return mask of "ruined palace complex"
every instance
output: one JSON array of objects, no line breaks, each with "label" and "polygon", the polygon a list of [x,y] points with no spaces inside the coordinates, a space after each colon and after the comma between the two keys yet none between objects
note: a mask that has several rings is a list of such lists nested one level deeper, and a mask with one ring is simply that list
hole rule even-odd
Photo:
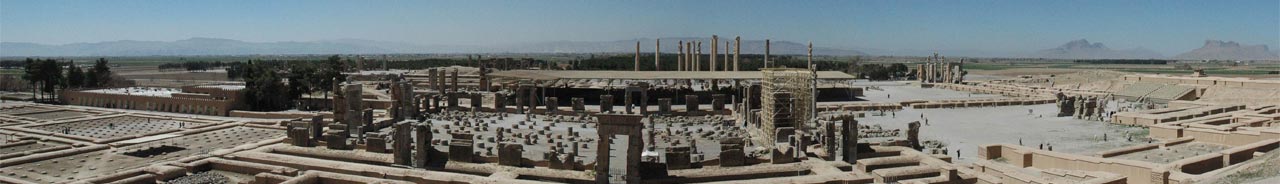
[{"label": "ruined palace complex", "polygon": [[[132,87],[65,92],[62,99],[66,106],[7,101],[0,104],[0,183],[920,183],[1044,183],[1167,184],[1231,182],[1252,177],[1275,177],[1280,163],[1280,82],[1204,76],[1151,75],[1101,71],[983,80],[967,79],[963,61],[934,55],[914,65],[915,81],[865,81],[839,71],[821,71],[812,62],[812,42],[809,46],[809,68],[788,68],[771,65],[770,46],[764,48],[763,68],[741,69],[740,38],[721,41],[718,35],[706,40],[667,40],[656,44],[652,59],[635,44],[634,68],[623,71],[547,70],[522,66],[512,67],[478,61],[472,66],[437,67],[417,70],[350,71],[330,95],[307,96],[297,102],[302,110],[278,112],[239,111],[241,85],[203,85],[174,88]],[[678,48],[676,71],[642,71],[640,65],[651,59],[657,65],[661,48]]]}]

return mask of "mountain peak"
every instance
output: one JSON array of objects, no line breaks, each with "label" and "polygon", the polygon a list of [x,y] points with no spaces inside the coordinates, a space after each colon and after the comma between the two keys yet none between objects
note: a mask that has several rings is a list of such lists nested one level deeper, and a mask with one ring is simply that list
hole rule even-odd
[{"label": "mountain peak", "polygon": [[1224,41],[1226,42],[1219,40],[1206,40],[1204,46],[1202,47],[1218,47],[1237,48],[1242,46],[1238,43],[1233,41]]},{"label": "mountain peak", "polygon": [[1203,59],[1226,60],[1276,60],[1280,59],[1280,54],[1270,51],[1267,45],[1243,45],[1234,41],[1210,40],[1206,40],[1203,46],[1194,50],[1178,55],[1177,58],[1184,59]]},{"label": "mountain peak", "polygon": [[1084,39],[1080,39],[1078,40],[1074,40],[1067,43],[1059,47],[1059,48],[1070,49],[1103,49],[1107,48],[1103,44],[1099,42],[1091,43],[1088,40]]},{"label": "mountain peak", "polygon": [[1164,58],[1160,54],[1140,47],[1135,49],[1121,50],[1113,50],[1098,42],[1091,43],[1085,39],[1081,39],[1068,42],[1056,48],[1042,50],[1033,57],[1068,59],[1139,59]]}]

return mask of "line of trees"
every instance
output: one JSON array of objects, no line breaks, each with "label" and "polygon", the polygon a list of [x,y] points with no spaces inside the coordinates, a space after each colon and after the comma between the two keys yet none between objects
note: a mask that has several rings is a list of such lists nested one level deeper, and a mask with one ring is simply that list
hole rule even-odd
[{"label": "line of trees", "polygon": [[[32,92],[36,101],[56,101],[58,95],[58,91],[69,88],[86,88],[109,87],[113,78],[107,60],[100,57],[88,71],[83,70],[71,61],[61,63],[54,59],[37,59],[27,58],[23,63],[24,72],[21,78],[29,83],[32,87]],[[42,98],[47,95],[52,96],[49,98]]]},{"label": "line of trees", "polygon": [[306,94],[321,92],[327,97],[330,92],[334,91],[334,85],[345,81],[345,77],[341,72],[347,68],[340,56],[334,55],[323,61],[297,60],[285,61],[278,60],[252,61],[242,64],[231,64],[227,70],[229,75],[235,74],[234,78],[244,79],[246,87],[243,92],[246,109],[254,111],[278,111],[293,108],[297,99]]},{"label": "line of trees", "polygon": [[[231,63],[225,63],[221,61],[207,62],[209,61],[191,61],[189,62],[185,62],[165,63],[158,66],[158,68],[162,70],[169,69],[184,69],[188,71],[197,71],[195,70],[203,71],[207,70],[211,68],[226,67]],[[233,63],[239,63],[237,62],[230,62]]]}]

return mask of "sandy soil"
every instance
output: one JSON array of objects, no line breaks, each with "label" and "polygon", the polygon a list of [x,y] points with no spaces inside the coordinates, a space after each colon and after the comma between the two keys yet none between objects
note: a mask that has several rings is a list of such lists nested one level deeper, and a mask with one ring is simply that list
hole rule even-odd
[{"label": "sandy soil", "polygon": [[[950,155],[954,157],[958,151],[960,155],[956,161],[960,163],[968,163],[977,159],[977,149],[979,145],[1000,143],[1017,144],[1021,141],[1024,146],[1037,147],[1042,143],[1050,144],[1055,151],[1088,155],[1098,151],[1145,143],[1138,137],[1145,137],[1146,129],[1116,125],[1103,122],[1081,120],[1068,117],[1054,117],[1058,109],[1054,104],[948,109],[906,109],[879,117],[873,112],[867,117],[858,119],[859,123],[865,125],[880,125],[885,128],[906,130],[908,121],[928,122],[921,130],[921,140],[937,140],[946,144]],[[895,100],[902,95],[924,95],[940,98],[955,98],[968,95],[964,92],[933,89],[913,89],[909,86],[887,87],[885,91],[868,91],[866,96],[883,98],[886,92],[892,93]],[[1126,140],[1126,133],[1135,135],[1132,142]],[[1108,137],[1108,141],[1101,141],[1104,134]]]}]

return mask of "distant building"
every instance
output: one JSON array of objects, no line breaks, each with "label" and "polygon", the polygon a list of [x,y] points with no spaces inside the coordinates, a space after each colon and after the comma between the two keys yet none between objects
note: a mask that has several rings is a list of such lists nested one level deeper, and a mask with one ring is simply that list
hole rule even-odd
[{"label": "distant building", "polygon": [[139,110],[206,115],[226,116],[230,111],[242,105],[241,92],[245,87],[239,84],[230,85],[210,85],[188,86],[180,88],[138,87],[98,89],[77,91],[66,91],[62,96],[62,100],[65,104],[110,108]]}]

